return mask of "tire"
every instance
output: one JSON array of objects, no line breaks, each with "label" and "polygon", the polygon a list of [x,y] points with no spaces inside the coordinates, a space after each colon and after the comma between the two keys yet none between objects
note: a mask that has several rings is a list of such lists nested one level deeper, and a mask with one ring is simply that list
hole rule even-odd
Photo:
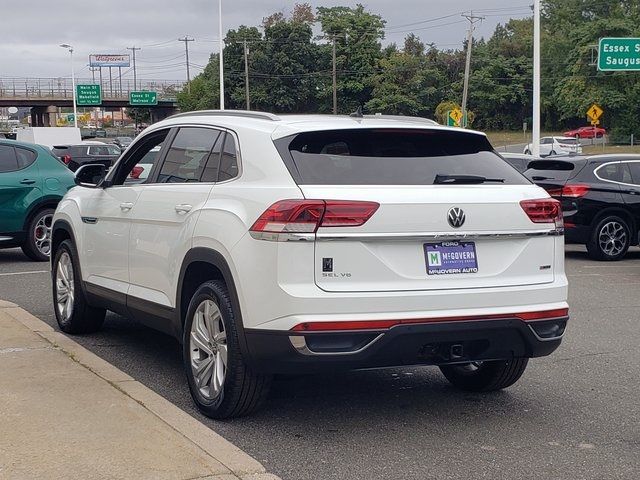
[{"label": "tire", "polygon": [[56,251],[52,265],[52,287],[54,310],[59,327],[63,332],[71,334],[91,333],[97,331],[102,327],[106,313],[105,309],[91,307],[87,302],[82,288],[76,248],[70,240],[64,240]]},{"label": "tire", "polygon": [[527,155],[531,155],[531,151],[527,149],[527,150],[524,151],[524,154]]},{"label": "tire", "polygon": [[467,391],[480,392],[488,392],[500,390],[508,387],[517,382],[524,372],[528,363],[528,358],[516,358],[509,360],[475,362],[467,364],[457,365],[444,365],[440,366],[440,370],[450,383],[457,388]]},{"label": "tire", "polygon": [[590,257],[593,259],[603,261],[616,261],[622,259],[625,255],[630,245],[630,228],[625,220],[617,216],[612,215],[604,218],[597,223],[591,234],[590,239],[586,246]]},{"label": "tire", "polygon": [[[271,376],[254,373],[246,364],[240,349],[234,311],[226,285],[221,281],[206,281],[196,290],[189,304],[183,332],[183,361],[191,395],[199,410],[206,416],[217,419],[236,417],[250,414],[259,408],[267,397],[271,381]],[[199,368],[202,372],[201,376],[196,373]],[[223,360],[226,354],[226,364]]]},{"label": "tire", "polygon": [[556,154],[557,153],[553,150],[552,149],[548,156],[555,156]]},{"label": "tire", "polygon": [[51,230],[53,215],[55,210],[50,208],[46,208],[37,212],[30,221],[27,230],[27,237],[24,244],[21,247],[23,252],[32,260],[42,262],[49,261],[51,249]]}]

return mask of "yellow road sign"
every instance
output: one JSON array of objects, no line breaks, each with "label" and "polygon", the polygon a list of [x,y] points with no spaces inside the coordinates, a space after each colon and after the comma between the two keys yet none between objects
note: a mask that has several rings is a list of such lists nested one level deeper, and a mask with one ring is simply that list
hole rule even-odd
[{"label": "yellow road sign", "polygon": [[604,113],[601,107],[600,108],[597,104],[593,104],[587,111],[587,116],[593,121],[595,121],[599,119],[602,115]]},{"label": "yellow road sign", "polygon": [[601,122],[598,120],[591,120],[591,124],[592,126],[596,126]]},{"label": "yellow road sign", "polygon": [[457,109],[452,110],[449,115],[450,117],[454,122],[456,126],[460,126],[460,122],[463,116],[462,112],[460,109],[456,108]]}]

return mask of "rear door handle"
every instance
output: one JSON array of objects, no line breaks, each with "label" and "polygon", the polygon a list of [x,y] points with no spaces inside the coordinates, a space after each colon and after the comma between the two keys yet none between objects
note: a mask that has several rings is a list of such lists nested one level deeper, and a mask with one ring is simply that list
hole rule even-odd
[{"label": "rear door handle", "polygon": [[31,185],[36,183],[36,181],[31,179],[22,179],[24,180],[20,181],[20,184],[27,185]]},{"label": "rear door handle", "polygon": [[186,204],[178,204],[180,205],[175,205],[174,210],[175,208],[176,213],[183,214],[188,213],[193,208],[192,205]]},{"label": "rear door handle", "polygon": [[124,202],[120,204],[120,208],[123,212],[127,212],[133,208],[134,204],[131,202]]}]

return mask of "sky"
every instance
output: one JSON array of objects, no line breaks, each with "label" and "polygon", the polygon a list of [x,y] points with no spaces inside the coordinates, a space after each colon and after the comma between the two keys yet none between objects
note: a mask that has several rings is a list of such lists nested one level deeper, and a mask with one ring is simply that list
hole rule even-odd
[{"label": "sky", "polygon": [[[176,40],[186,35],[196,40],[188,44],[192,76],[202,70],[212,52],[218,49],[218,0],[107,0],[100,2],[61,0],[22,0],[18,2],[5,0],[1,2],[0,29],[0,82],[10,77],[70,77],[70,56],[58,44],[66,43],[74,46],[74,67],[78,78],[90,78],[88,55],[96,53],[130,53],[125,47],[138,46],[137,55],[138,78],[185,80],[185,44]],[[426,43],[434,43],[441,49],[461,48],[469,23],[460,15],[471,11],[486,18],[476,27],[475,38],[489,37],[498,23],[531,15],[530,1],[516,0],[511,4],[502,0],[360,0],[367,10],[381,15],[387,22],[385,44],[395,42],[401,45],[404,37],[412,30]],[[263,17],[278,11],[289,12],[295,3],[282,0],[223,0],[223,31],[243,25],[259,25]],[[339,5],[354,6],[359,2],[326,0],[308,2],[314,7]],[[126,68],[121,71],[124,79],[133,78],[132,72]]]}]

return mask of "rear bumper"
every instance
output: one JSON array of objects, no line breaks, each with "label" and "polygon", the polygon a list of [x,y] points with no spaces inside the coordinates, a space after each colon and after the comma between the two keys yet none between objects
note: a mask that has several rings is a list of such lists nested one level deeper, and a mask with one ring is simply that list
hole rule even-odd
[{"label": "rear bumper", "polygon": [[411,365],[436,365],[474,361],[546,356],[556,350],[562,341],[568,317],[526,322],[516,318],[506,319],[454,321],[396,326],[383,330],[299,333],[300,332],[246,329],[245,334],[252,369],[266,373],[301,373]]}]

